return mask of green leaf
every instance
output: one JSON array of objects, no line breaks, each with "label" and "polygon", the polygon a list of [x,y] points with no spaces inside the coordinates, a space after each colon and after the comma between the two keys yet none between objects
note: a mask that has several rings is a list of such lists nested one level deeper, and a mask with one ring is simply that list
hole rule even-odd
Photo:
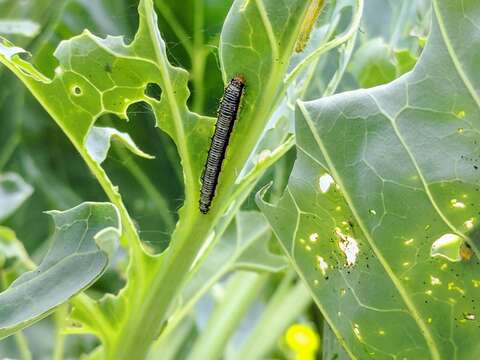
[{"label": "green leaf", "polygon": [[361,46],[355,54],[352,60],[351,71],[357,79],[361,87],[366,88],[384,84],[394,80],[396,76],[396,68],[392,61],[391,50],[389,46],[380,38],[376,38],[365,43]]},{"label": "green leaf", "polygon": [[84,203],[74,208],[63,212],[57,211],[49,211],[55,223],[56,231],[52,247],[42,262],[36,270],[21,275],[7,290],[0,294],[0,337],[3,338],[45,317],[57,307],[84,289],[88,287],[100,277],[108,265],[109,258],[115,250],[120,232],[119,217],[116,208],[108,203]]},{"label": "green leaf", "polygon": [[402,49],[402,50],[395,51],[394,56],[395,54],[395,66],[396,64],[397,77],[406,73],[412,70],[414,67],[417,61],[417,59],[410,51],[406,49]]},{"label": "green leaf", "polygon": [[[235,154],[228,152],[222,168],[222,176],[217,189],[217,194],[228,192],[228,187],[235,182],[243,166],[264,130],[278,100],[278,96],[282,95],[282,82],[296,42],[298,38],[303,19],[310,4],[310,1],[294,1],[286,3],[270,0],[259,0],[251,1],[237,0],[233,4],[225,21],[220,40],[220,58],[224,83],[239,73],[246,79],[246,88],[235,128],[229,143],[229,149],[235,149]],[[217,195],[217,201],[221,201]]]},{"label": "green leaf", "polygon": [[[0,48],[0,60],[20,78],[63,130],[78,150],[85,157],[92,159],[85,147],[87,137],[98,117],[107,114],[116,115],[123,119],[127,118],[127,110],[130,105],[144,101],[152,107],[159,127],[170,135],[176,144],[182,163],[185,176],[187,197],[197,199],[199,190],[199,181],[213,123],[210,119],[201,117],[189,111],[186,103],[189,95],[188,84],[189,76],[185,70],[172,66],[168,61],[164,43],[158,30],[156,18],[151,1],[145,0],[139,5],[140,25],[137,35],[131,44],[125,45],[123,38],[109,36],[103,39],[95,36],[86,30],[82,34],[60,44],[54,54],[59,63],[53,79],[48,78],[19,56],[25,51],[4,40]],[[161,89],[160,99],[150,97],[147,91],[149,84],[158,84]],[[196,201],[188,201],[189,205],[196,205]]]},{"label": "green leaf", "polygon": [[103,127],[92,127],[86,141],[86,147],[89,154],[97,163],[101,164],[106,159],[112,140],[117,140],[135,155],[148,159],[152,159],[154,157],[141,151],[131,138],[129,134],[121,132],[113,128]]},{"label": "green leaf", "polygon": [[[414,71],[387,85],[368,90],[361,90],[298,105],[296,126],[298,158],[285,195],[277,207],[258,201],[294,265],[309,286],[322,313],[350,357],[381,359],[391,357],[426,359],[477,359],[480,355],[477,344],[469,340],[477,333],[480,320],[476,306],[480,293],[480,278],[478,238],[478,205],[480,198],[479,146],[480,82],[477,50],[480,39],[478,20],[473,14],[480,14],[480,2],[469,0],[458,2],[435,0],[433,6],[435,15],[428,43]],[[452,262],[441,256],[431,257],[432,245],[448,233],[461,237],[464,246],[462,261]],[[471,14],[470,21],[465,21],[465,14]]]},{"label": "green leaf", "polygon": [[4,220],[23,204],[30,196],[33,192],[33,188],[28,184],[16,173],[7,173],[3,174],[0,174],[0,221]]},{"label": "green leaf", "polygon": [[18,240],[14,231],[6,227],[0,226],[0,273],[3,273],[3,279],[5,283],[0,284],[0,290],[2,290],[12,282],[17,277],[23,272],[28,269],[32,269],[34,265],[30,259],[22,243]]},{"label": "green leaf", "polygon": [[330,328],[326,322],[323,327],[322,342],[322,359],[349,360],[351,359],[339,343],[335,335]]}]

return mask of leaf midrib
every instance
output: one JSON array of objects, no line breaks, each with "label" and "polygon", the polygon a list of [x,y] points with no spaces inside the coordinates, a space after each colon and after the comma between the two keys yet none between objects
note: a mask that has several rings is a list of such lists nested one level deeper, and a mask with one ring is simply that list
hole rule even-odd
[{"label": "leaf midrib", "polygon": [[350,209],[376,256],[399,293],[410,312],[412,317],[420,328],[433,359],[437,360],[441,359],[440,353],[434,340],[432,334],[427,325],[422,319],[418,310],[401,282],[388,264],[382,253],[377,247],[367,228],[362,219],[359,215],[349,194],[345,189],[342,178],[337,171],[324,144],[317,134],[312,120],[309,113],[304,106],[302,102],[297,103],[312,134],[316,142],[323,154],[330,170],[334,178],[343,191],[344,198]]}]

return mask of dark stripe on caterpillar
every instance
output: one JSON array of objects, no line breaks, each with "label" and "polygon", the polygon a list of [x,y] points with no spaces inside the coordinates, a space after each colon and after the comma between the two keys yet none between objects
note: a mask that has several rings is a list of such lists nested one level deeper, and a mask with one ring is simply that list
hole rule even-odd
[{"label": "dark stripe on caterpillar", "polygon": [[235,76],[225,88],[224,95],[220,103],[217,115],[217,120],[214,134],[212,138],[210,147],[202,178],[202,186],[200,195],[199,208],[202,213],[207,214],[214,196],[219,176],[229,140],[237,115],[241,98],[245,84],[245,80],[240,76]]}]

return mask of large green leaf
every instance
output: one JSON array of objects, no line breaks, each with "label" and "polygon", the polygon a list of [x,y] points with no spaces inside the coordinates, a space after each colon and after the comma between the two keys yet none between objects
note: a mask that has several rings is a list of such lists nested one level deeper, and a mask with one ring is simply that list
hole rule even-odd
[{"label": "large green leaf", "polygon": [[[296,129],[298,156],[286,193],[277,206],[259,203],[298,271],[308,284],[320,309],[340,342],[352,358],[477,359],[480,355],[480,345],[471,339],[478,335],[479,319],[477,308],[480,292],[479,246],[477,233],[480,178],[479,165],[479,67],[478,60],[480,4],[473,0],[458,1],[434,0],[434,18],[430,38],[419,62],[412,72],[387,85],[368,90],[361,90],[298,105]],[[447,260],[453,243],[460,254],[456,262]]]},{"label": "large green leaf", "polygon": [[113,253],[120,234],[119,216],[115,207],[108,203],[83,203],[77,207],[63,212],[55,211],[48,212],[54,219],[56,230],[52,247],[37,269],[23,274],[5,291],[0,294],[0,338],[5,337],[45,317],[58,306],[65,302],[73,296],[89,286],[106,270],[110,257]]},{"label": "large green leaf", "polygon": [[[174,67],[168,62],[164,43],[157,28],[156,18],[151,1],[142,1],[140,7],[140,27],[134,41],[127,46],[121,37],[99,38],[87,31],[80,35],[60,44],[55,53],[59,63],[53,79],[48,78],[18,56],[25,51],[5,41],[0,47],[0,60],[21,79],[64,131],[85,159],[94,160],[85,149],[86,140],[96,120],[102,115],[113,114],[125,119],[129,105],[142,101],[151,105],[157,120],[157,125],[169,134],[176,143],[182,162],[185,175],[187,197],[198,197],[199,183],[205,152],[197,149],[206,149],[213,123],[188,111],[186,102],[189,95],[188,86],[188,73],[182,69]],[[159,85],[162,91],[159,99],[149,96],[147,89],[150,83]],[[196,201],[188,201],[190,205],[196,205]]]}]

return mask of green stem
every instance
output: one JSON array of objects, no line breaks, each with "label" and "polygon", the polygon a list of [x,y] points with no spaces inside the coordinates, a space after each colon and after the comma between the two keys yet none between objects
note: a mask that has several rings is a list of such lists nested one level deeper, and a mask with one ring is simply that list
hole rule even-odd
[{"label": "green stem", "polygon": [[189,336],[195,328],[195,322],[192,316],[186,319],[177,327],[176,327],[174,332],[167,337],[162,337],[162,340],[157,342],[153,347],[147,358],[149,360],[156,360],[160,359],[165,360],[173,360],[178,359],[178,354],[182,349],[187,341]]},{"label": "green stem", "polygon": [[[31,360],[32,358],[29,348],[27,340],[24,334],[21,330],[20,330],[14,334],[14,338],[19,352],[22,359],[23,360]],[[0,267],[0,292],[7,288],[7,283],[6,274]]]},{"label": "green stem", "polygon": [[187,360],[206,359],[213,360],[220,359],[224,351],[226,345],[253,302],[258,298],[258,294],[264,285],[267,278],[267,274],[260,274],[252,272],[236,272],[229,281],[225,289],[225,293],[221,301],[217,304],[213,313],[210,318],[206,327],[197,339],[191,352]]},{"label": "green stem", "polygon": [[[240,245],[230,259],[217,269],[217,270],[193,295],[188,298],[186,302],[169,320],[166,328],[162,333],[159,339],[159,342],[169,335],[191,312],[197,302],[217,283],[227,274],[234,269],[236,260],[241,256],[250,243]],[[234,216],[238,211],[237,206],[235,210],[226,215],[227,219],[223,222],[221,226],[215,229],[215,238],[209,248],[205,253],[200,261],[197,261],[194,268],[189,272],[189,281],[199,269],[203,262],[208,256],[210,252],[221,237]],[[266,232],[271,230],[269,228],[265,228],[265,232],[260,233],[252,242],[253,242],[265,235]],[[239,201],[238,208],[244,201]]]},{"label": "green stem", "polygon": [[58,308],[54,315],[55,320],[56,324],[56,331],[54,351],[53,355],[52,360],[63,360],[64,353],[65,335],[63,331],[66,322],[66,318],[68,314],[68,305],[64,304]]},{"label": "green stem", "polygon": [[110,339],[109,334],[113,333],[112,329],[111,324],[102,311],[98,307],[96,302],[84,293],[80,293],[69,301],[74,306],[74,310],[77,314],[77,316],[84,318],[93,320],[95,324],[95,328],[96,332],[100,337],[105,348],[109,348],[110,344]]},{"label": "green stem", "polygon": [[0,172],[6,166],[11,157],[14,153],[21,141],[22,135],[21,137],[22,114],[24,106],[25,100],[25,88],[19,84],[14,86],[13,90],[15,94],[15,97],[13,101],[14,108],[13,115],[14,124],[15,128],[13,134],[9,138],[5,145],[3,150],[0,155]]},{"label": "green stem", "polygon": [[[268,168],[281,158],[294,144],[293,137],[289,137],[286,141],[273,152],[270,157],[260,164],[257,164],[243,179],[234,192],[229,202],[234,204],[234,205],[215,228],[215,237],[212,241],[209,247],[200,260],[196,262],[195,267],[191,269],[187,277],[189,279],[196,273],[211,250],[219,240],[225,231],[235,215],[247,197]],[[229,265],[223,268],[214,276],[185,304],[180,311],[176,313],[168,323],[167,327],[162,334],[159,340],[160,341],[177,327],[175,326],[180,323],[188,314],[200,297],[204,294],[226,273],[231,269]]]},{"label": "green stem", "polygon": [[[288,275],[269,301],[265,310],[238,353],[234,356],[233,360],[252,359],[262,359],[267,358],[268,352],[272,349],[287,327],[299,317],[308,307],[312,302],[312,297],[303,282],[299,281],[291,287]],[[287,281],[289,286],[284,286]]]},{"label": "green stem", "polygon": [[18,131],[14,131],[16,132],[9,138],[2,151],[0,155],[0,172],[5,167],[13,154],[20,143],[21,137]]},{"label": "green stem", "polygon": [[186,211],[184,219],[190,219],[178,225],[173,236],[172,245],[162,255],[162,261],[158,262],[152,271],[151,281],[143,287],[148,290],[142,294],[138,294],[139,299],[132,304],[129,313],[131,314],[120,330],[115,346],[112,347],[112,351],[107,358],[118,360],[142,359],[148,351],[149,347],[158,334],[159,329],[163,327],[164,321],[172,303],[185,282],[189,271],[197,255],[212,227],[212,221],[203,216],[197,211],[190,212]]},{"label": "green stem", "polygon": [[357,32],[360,26],[363,13],[364,4],[364,0],[357,0],[357,8],[353,18],[352,22],[348,31],[342,35],[324,44],[311,53],[296,66],[288,75],[285,81],[284,90],[285,91],[291,83],[295,80],[302,70],[315,61],[321,55],[339,46],[347,41],[353,37]]},{"label": "green stem", "polygon": [[401,32],[404,31],[406,23],[408,19],[410,14],[409,13],[410,7],[413,4],[409,1],[403,1],[401,7],[399,16],[398,16],[394,30],[390,39],[390,46],[393,50],[398,44],[398,42],[401,36]]},{"label": "green stem", "polygon": [[30,352],[27,340],[25,336],[22,331],[17,331],[14,336],[18,350],[19,350],[21,357],[22,360],[31,360],[32,358],[31,352]]},{"label": "green stem", "polygon": [[193,56],[191,57],[192,63],[192,77],[194,90],[193,111],[200,114],[203,113],[203,109],[205,97],[204,75],[205,71],[207,53],[204,48],[204,37],[203,33],[204,19],[204,5],[202,0],[194,0],[194,33]]},{"label": "green stem", "polygon": [[189,35],[186,31],[182,25],[177,19],[175,15],[171,10],[169,6],[162,0],[155,0],[156,7],[161,15],[165,20],[172,30],[175,35],[179,40],[184,47],[188,54],[191,56],[193,55],[193,48],[191,40]]}]

